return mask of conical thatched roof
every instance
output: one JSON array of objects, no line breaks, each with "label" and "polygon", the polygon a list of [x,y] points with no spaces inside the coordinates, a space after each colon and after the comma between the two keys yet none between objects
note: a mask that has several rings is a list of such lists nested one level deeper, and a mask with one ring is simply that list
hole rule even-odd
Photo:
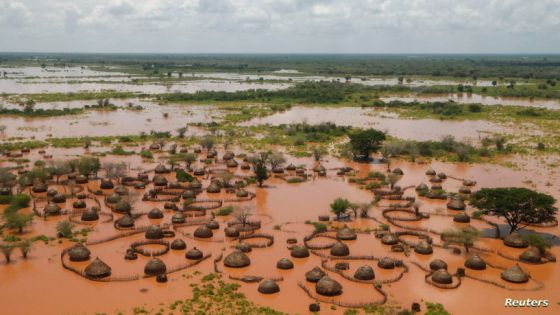
[{"label": "conical thatched roof", "polygon": [[169,201],[164,203],[164,209],[177,211],[178,209],[177,205],[173,202]]},{"label": "conical thatched roof", "polygon": [[47,216],[60,215],[61,213],[61,209],[57,204],[53,203],[49,203],[45,206],[44,211],[44,212]]},{"label": "conical thatched roof", "polygon": [[432,183],[441,183],[442,181],[442,179],[438,176],[437,175],[433,177],[428,180]]},{"label": "conical thatched roof", "polygon": [[307,272],[306,272],[305,276],[307,281],[312,282],[317,282],[327,274],[319,267],[314,267],[314,268]]},{"label": "conical thatched roof", "polygon": [[147,263],[144,268],[144,272],[146,275],[157,276],[155,275],[165,274],[167,268],[166,267],[165,263],[161,260],[157,258],[151,258]]},{"label": "conical thatched roof", "polygon": [[119,202],[122,198],[119,194],[115,193],[113,193],[107,197],[106,200],[109,203],[115,203]]},{"label": "conical thatched roof", "polygon": [[224,230],[225,236],[230,237],[238,237],[240,233],[238,228],[232,227],[226,227]]},{"label": "conical thatched roof", "polygon": [[392,233],[388,233],[383,236],[381,240],[383,244],[388,245],[394,245],[399,243],[399,241],[397,237],[393,234]]},{"label": "conical thatched roof", "polygon": [[181,212],[177,212],[172,216],[171,221],[174,224],[181,224],[186,222],[186,220],[185,215]]},{"label": "conical thatched roof", "polygon": [[127,188],[123,185],[118,185],[114,188],[114,192],[122,196],[130,194]]},{"label": "conical thatched roof", "polygon": [[233,159],[226,161],[226,166],[230,168],[236,167],[240,164],[234,159]]},{"label": "conical thatched roof", "polygon": [[464,266],[470,269],[477,270],[482,270],[486,269],[486,263],[480,256],[476,255],[472,255],[465,260]]},{"label": "conical thatched roof", "polygon": [[226,151],[223,156],[222,159],[228,161],[226,160],[230,160],[234,158],[235,154],[231,151]]},{"label": "conical thatched roof", "polygon": [[292,163],[290,163],[286,168],[286,170],[291,171],[292,171],[296,170],[296,166]]},{"label": "conical thatched roof", "polygon": [[463,186],[472,186],[476,185],[476,182],[472,180],[468,179],[464,179],[463,182]]},{"label": "conical thatched roof", "polygon": [[453,282],[451,274],[445,269],[440,269],[436,271],[431,275],[431,277],[432,281],[436,283],[443,284],[450,284]]},{"label": "conical thatched roof", "polygon": [[249,195],[247,191],[243,189],[241,189],[237,191],[236,194],[237,197],[242,198],[248,197],[248,195]]},{"label": "conical thatched roof", "polygon": [[319,280],[316,285],[316,292],[321,295],[326,296],[336,296],[342,294],[342,285],[335,280],[327,276],[325,276]]},{"label": "conical thatched roof", "polygon": [[214,230],[219,229],[219,223],[215,220],[211,220],[211,221],[206,224],[206,225],[209,229]]},{"label": "conical thatched roof", "polygon": [[347,245],[341,242],[336,242],[332,248],[331,247],[330,254],[333,256],[348,256],[349,254],[349,249]]},{"label": "conical thatched roof", "polygon": [[524,262],[536,264],[536,263],[540,263],[541,259],[541,254],[539,250],[537,248],[531,247],[522,253],[519,257],[520,260]]},{"label": "conical thatched roof", "polygon": [[145,238],[148,239],[160,239],[164,237],[164,233],[161,227],[156,225],[152,225],[148,227],[145,233]]},{"label": "conical thatched roof", "polygon": [[356,270],[353,277],[359,280],[373,280],[375,277],[374,271],[372,267],[368,265],[365,265],[361,266]]},{"label": "conical thatched roof", "polygon": [[424,183],[420,183],[420,184],[416,186],[415,190],[418,191],[424,191],[429,190],[429,187]]},{"label": "conical thatched roof", "polygon": [[336,238],[339,240],[354,240],[358,237],[357,236],[356,232],[345,225],[345,226],[337,231]]},{"label": "conical thatched roof", "polygon": [[440,172],[436,175],[440,178],[443,179],[447,179],[447,177],[446,173],[442,172]]},{"label": "conical thatched roof", "polygon": [[154,172],[157,174],[162,174],[171,172],[162,164],[160,164],[155,167]]},{"label": "conical thatched roof", "polygon": [[529,276],[517,263],[516,265],[506,270],[501,273],[501,278],[507,281],[515,283],[524,283],[528,281],[529,280]]},{"label": "conical thatched roof", "polygon": [[127,214],[125,215],[119,219],[117,221],[118,226],[127,228],[128,227],[133,227],[134,225],[134,219],[129,215]]},{"label": "conical thatched roof", "polygon": [[72,247],[68,250],[68,254],[70,261],[86,261],[90,259],[90,254],[91,254],[90,250],[85,247],[82,243],[77,243]]},{"label": "conical thatched roof", "polygon": [[287,258],[283,258],[278,261],[276,266],[277,266],[278,269],[289,270],[287,269],[292,269],[294,266],[293,262]]},{"label": "conical thatched roof", "polygon": [[132,205],[131,207],[130,203],[125,200],[120,200],[119,203],[118,201],[114,207],[114,211],[120,213],[129,213],[132,209]]},{"label": "conical thatched roof", "polygon": [[83,184],[88,183],[88,179],[87,177],[83,175],[78,175],[80,176],[77,176],[75,180],[77,184]]},{"label": "conical thatched roof", "polygon": [[394,260],[388,257],[382,257],[378,262],[378,267],[385,269],[393,269],[395,268],[395,264]]},{"label": "conical thatched roof", "polygon": [[249,258],[246,254],[241,251],[237,250],[235,250],[225,257],[224,261],[224,265],[228,267],[235,268],[240,268],[244,267],[249,266],[251,262]]},{"label": "conical thatched roof", "polygon": [[276,293],[280,291],[280,289],[278,285],[275,281],[271,279],[268,279],[261,282],[258,287],[258,292],[262,293],[263,294],[271,294]]},{"label": "conical thatched roof", "polygon": [[510,234],[503,239],[504,244],[507,246],[517,248],[524,248],[528,247],[528,243],[519,233],[515,232]]},{"label": "conical thatched roof", "polygon": [[205,225],[200,225],[194,232],[194,236],[200,238],[211,238],[213,235],[213,233],[211,229],[210,229]]},{"label": "conical thatched roof", "polygon": [[95,208],[91,207],[93,208],[88,209],[84,212],[82,213],[81,218],[82,221],[95,221],[99,219],[99,215]]},{"label": "conical thatched roof", "polygon": [[459,213],[453,217],[453,221],[455,222],[462,223],[469,223],[470,221],[470,217],[465,213]]},{"label": "conical thatched roof", "polygon": [[191,183],[191,187],[194,189],[201,189],[202,187],[202,183],[198,180],[195,178]]},{"label": "conical thatched roof", "polygon": [[101,189],[113,189],[114,187],[114,186],[113,182],[109,179],[101,179],[100,186]]},{"label": "conical thatched roof", "polygon": [[434,169],[430,168],[427,170],[426,170],[425,174],[429,176],[433,176],[436,175],[436,171]]},{"label": "conical thatched roof", "polygon": [[77,200],[73,202],[73,208],[78,209],[82,209],[86,207],[87,206],[85,201],[83,200]]},{"label": "conical thatched roof", "polygon": [[398,175],[403,175],[404,173],[401,168],[396,168],[392,170],[392,173]]},{"label": "conical thatched roof", "polygon": [[420,240],[414,247],[414,251],[419,254],[426,255],[431,254],[433,253],[433,249],[431,245],[425,240]]},{"label": "conical thatched roof", "polygon": [[471,192],[472,192],[470,188],[466,186],[461,186],[459,190],[459,193],[464,194],[471,194]]},{"label": "conical thatched roof", "polygon": [[462,198],[458,196],[455,196],[451,198],[451,199],[447,204],[447,208],[453,210],[463,210],[467,207],[466,206]]},{"label": "conical thatched roof", "polygon": [[92,278],[102,278],[107,277],[111,275],[111,267],[98,258],[97,258],[87,266],[84,271],[86,276]]},{"label": "conical thatched roof", "polygon": [[205,174],[205,169],[201,167],[197,168],[196,168],[193,173],[196,176],[201,176]]},{"label": "conical thatched roof", "polygon": [[183,199],[195,199],[196,197],[196,193],[192,190],[188,189],[190,190],[185,190],[182,195]]},{"label": "conical thatched roof", "polygon": [[65,203],[66,201],[66,196],[62,194],[58,193],[52,197],[51,201],[55,203]]},{"label": "conical thatched roof", "polygon": [[150,210],[147,215],[149,219],[160,219],[164,217],[164,216],[163,212],[158,208],[156,207]]},{"label": "conical thatched roof", "polygon": [[295,258],[304,258],[309,256],[309,252],[307,248],[305,246],[295,245],[294,245],[291,250],[291,256]]},{"label": "conical thatched roof", "polygon": [[185,254],[185,256],[186,258],[192,260],[198,260],[203,258],[203,254],[202,251],[201,251],[195,247],[191,249]]},{"label": "conical thatched roof", "polygon": [[186,249],[187,245],[185,241],[181,239],[174,239],[170,245],[170,248],[174,250],[181,250]]},{"label": "conical thatched roof", "polygon": [[217,184],[213,182],[207,187],[206,191],[209,193],[219,193],[221,190],[220,186]]},{"label": "conical thatched roof", "polygon": [[34,184],[32,188],[32,191],[35,193],[42,193],[47,192],[48,187],[47,186],[46,184],[38,182],[39,183]]},{"label": "conical thatched roof", "polygon": [[235,247],[235,249],[242,251],[242,252],[247,253],[252,251],[252,246],[250,244],[246,243],[238,243]]},{"label": "conical thatched roof", "polygon": [[168,184],[168,180],[162,175],[158,174],[156,176],[155,174],[152,180],[154,185],[157,186],[165,186]]},{"label": "conical thatched roof", "polygon": [[448,267],[447,263],[440,259],[436,259],[432,261],[431,261],[429,266],[431,270],[435,271],[441,269],[446,269],[446,271]]}]

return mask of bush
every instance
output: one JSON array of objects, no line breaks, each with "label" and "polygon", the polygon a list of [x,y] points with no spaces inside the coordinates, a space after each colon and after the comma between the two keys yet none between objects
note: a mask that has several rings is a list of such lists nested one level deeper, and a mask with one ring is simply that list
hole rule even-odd
[{"label": "bush", "polygon": [[222,208],[214,214],[217,216],[226,216],[232,213],[234,210],[233,206],[227,206]]}]

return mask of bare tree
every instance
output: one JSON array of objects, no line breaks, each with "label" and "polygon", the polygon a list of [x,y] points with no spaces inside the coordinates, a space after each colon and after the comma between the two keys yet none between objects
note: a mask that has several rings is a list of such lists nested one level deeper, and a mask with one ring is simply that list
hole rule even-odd
[{"label": "bare tree", "polygon": [[244,227],[248,222],[249,217],[253,214],[253,209],[249,206],[244,205],[246,206],[240,206],[235,208],[233,215]]},{"label": "bare tree", "polygon": [[102,167],[105,172],[107,178],[121,180],[119,179],[125,175],[126,175],[127,169],[127,164],[123,162],[119,163],[109,162],[105,162]]}]

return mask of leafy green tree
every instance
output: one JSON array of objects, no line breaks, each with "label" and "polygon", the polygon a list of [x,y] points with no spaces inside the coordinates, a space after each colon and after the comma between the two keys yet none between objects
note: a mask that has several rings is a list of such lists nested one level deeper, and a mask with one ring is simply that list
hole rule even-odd
[{"label": "leafy green tree", "polygon": [[366,129],[353,132],[349,134],[350,142],[350,146],[353,154],[356,159],[368,160],[371,154],[378,151],[382,143],[386,137],[385,133],[375,129]]},{"label": "leafy green tree", "polygon": [[345,213],[351,206],[351,202],[346,199],[342,198],[336,198],[330,205],[331,211],[336,215],[338,220],[340,220],[341,215]]},{"label": "leafy green tree", "polygon": [[66,220],[62,221],[60,221],[56,226],[57,235],[60,237],[69,238],[70,238],[74,235],[72,230],[74,226],[70,221]]},{"label": "leafy green tree", "polygon": [[533,223],[537,223],[549,221],[554,219],[558,209],[554,206],[556,202],[555,198],[547,194],[541,193],[526,188],[510,187],[508,188],[483,188],[472,195],[470,201],[473,206],[485,212],[485,214],[498,216],[504,218],[510,227],[510,233],[523,228]]},{"label": "leafy green tree", "polygon": [[538,249],[542,256],[544,254],[547,249],[551,247],[551,245],[550,241],[539,235],[535,234],[529,234],[524,237],[524,238],[528,243],[530,245]]},{"label": "leafy green tree", "polygon": [[252,164],[253,168],[254,175],[259,187],[262,187],[264,180],[268,179],[268,171],[266,165],[268,161],[270,153],[271,152],[261,152],[259,154],[249,158],[249,162]]},{"label": "leafy green tree", "polygon": [[23,233],[25,227],[31,223],[33,219],[34,214],[22,214],[17,211],[13,211],[11,212],[5,212],[3,216],[5,222],[4,226],[11,229],[17,230],[19,234]]}]

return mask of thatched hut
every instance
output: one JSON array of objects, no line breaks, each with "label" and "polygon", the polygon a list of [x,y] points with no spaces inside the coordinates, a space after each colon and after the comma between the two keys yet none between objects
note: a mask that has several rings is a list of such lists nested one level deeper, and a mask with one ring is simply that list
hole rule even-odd
[{"label": "thatched hut", "polygon": [[115,193],[113,193],[106,197],[107,204],[108,203],[115,204],[119,202],[122,198],[119,194]]},{"label": "thatched hut", "polygon": [[429,176],[433,176],[436,175],[436,171],[434,169],[430,168],[426,170],[425,174]]},{"label": "thatched hut", "polygon": [[158,174],[156,176],[155,174],[152,180],[154,185],[157,186],[165,186],[169,183],[168,182],[167,178],[162,175]]},{"label": "thatched hut", "polygon": [[100,186],[101,189],[113,189],[114,187],[114,183],[109,179],[101,179]]},{"label": "thatched hut", "polygon": [[95,221],[99,219],[99,215],[97,210],[93,207],[89,209],[82,213],[81,218],[82,221],[87,221],[85,222],[91,221]]},{"label": "thatched hut", "polygon": [[79,175],[75,178],[75,182],[78,184],[84,184],[88,183],[88,177],[83,175]]},{"label": "thatched hut", "polygon": [[147,275],[152,276],[156,276],[161,274],[165,274],[167,270],[165,263],[160,259],[158,258],[151,258],[146,264],[144,268],[144,273]]},{"label": "thatched hut", "polygon": [[226,151],[223,156],[222,158],[224,161],[231,160],[235,157],[235,156],[234,152],[230,151]]},{"label": "thatched hut", "polygon": [[476,185],[476,181],[475,181],[468,179],[464,179],[463,182],[463,186],[470,186],[468,187]]},{"label": "thatched hut", "polygon": [[252,250],[252,246],[250,244],[246,243],[239,243],[235,245],[235,249],[239,250],[245,253],[251,252]]},{"label": "thatched hut", "polygon": [[199,260],[203,258],[203,254],[202,251],[201,251],[195,247],[186,252],[185,256],[187,259],[194,260]]},{"label": "thatched hut", "polygon": [[243,170],[250,170],[251,167],[249,163],[242,163],[240,167]]},{"label": "thatched hut", "polygon": [[330,251],[330,255],[335,256],[347,256],[351,253],[349,251],[349,247],[345,244],[341,242],[336,242]]},{"label": "thatched hut", "polygon": [[523,283],[528,282],[528,281],[530,277],[517,263],[516,265],[508,269],[503,271],[500,275],[503,280],[515,283]]},{"label": "thatched hut", "polygon": [[317,282],[327,274],[319,267],[315,267],[309,271],[305,273],[306,280],[310,282],[316,283]]},{"label": "thatched hut", "polygon": [[469,223],[470,221],[470,217],[465,213],[459,213],[453,217],[453,221],[459,223]]},{"label": "thatched hut", "polygon": [[66,201],[66,196],[63,194],[57,193],[56,195],[51,198],[51,201],[55,203],[65,203]]},{"label": "thatched hut", "polygon": [[441,269],[446,269],[447,271],[448,266],[446,262],[440,259],[436,259],[431,261],[429,266],[431,270],[435,271]]},{"label": "thatched hut", "polygon": [[461,186],[459,189],[459,193],[464,194],[470,194],[472,193],[471,188],[470,188],[467,186]]},{"label": "thatched hut", "polygon": [[249,257],[246,254],[239,250],[235,250],[226,256],[224,260],[224,265],[228,267],[235,268],[240,268],[244,267],[249,266],[251,262]]},{"label": "thatched hut", "polygon": [[453,210],[465,210],[466,206],[462,197],[461,197],[457,195],[451,198],[447,204],[447,208]]},{"label": "thatched hut", "polygon": [[286,165],[286,170],[289,171],[294,171],[296,170],[296,166],[292,163],[290,163],[287,167]]},{"label": "thatched hut", "polygon": [[210,229],[205,225],[200,225],[194,232],[194,236],[198,238],[211,238],[213,235],[213,233],[211,229]]},{"label": "thatched hut", "polygon": [[186,222],[186,218],[184,214],[182,212],[178,212],[174,214],[171,219],[172,224],[181,224]]},{"label": "thatched hut", "polygon": [[229,168],[234,168],[238,167],[239,163],[234,159],[231,159],[226,162],[226,166]]},{"label": "thatched hut", "polygon": [[336,238],[339,240],[354,240],[358,237],[357,236],[356,232],[345,225],[344,227],[338,230],[336,234]]},{"label": "thatched hut", "polygon": [[145,238],[148,239],[160,239],[164,237],[164,233],[161,227],[157,225],[152,225],[148,227],[145,233]]},{"label": "thatched hut", "polygon": [[280,289],[278,285],[275,281],[271,279],[268,279],[261,282],[258,287],[258,292],[259,292],[263,294],[272,294],[276,293],[280,291]]},{"label": "thatched hut", "polygon": [[92,262],[85,268],[84,272],[87,277],[92,278],[98,279],[107,277],[111,275],[111,267],[104,262],[98,258],[97,258]]},{"label": "thatched hut", "polygon": [[220,186],[217,183],[213,182],[207,187],[206,191],[209,193],[219,193],[221,190]]},{"label": "thatched hut", "polygon": [[170,170],[166,168],[163,164],[159,164],[155,167],[154,172],[157,174],[162,174],[169,173],[170,171]]},{"label": "thatched hut", "polygon": [[134,226],[134,220],[130,215],[126,214],[116,221],[116,224],[120,227],[125,228],[129,228]]},{"label": "thatched hut", "polygon": [[51,216],[60,215],[61,213],[61,209],[57,204],[50,202],[44,208],[44,214],[47,216]]},{"label": "thatched hut", "polygon": [[476,255],[472,255],[465,260],[464,265],[467,268],[475,270],[485,270],[486,268],[486,262],[480,256]]},{"label": "thatched hut", "polygon": [[524,248],[528,247],[528,243],[519,233],[515,232],[513,232],[507,236],[503,239],[504,245],[511,247],[518,248]]},{"label": "thatched hut", "polygon": [[519,255],[519,259],[524,262],[529,263],[536,264],[541,262],[541,253],[538,248],[532,247],[523,252],[523,253]]},{"label": "thatched hut", "polygon": [[191,188],[197,190],[197,189],[201,189],[202,188],[202,184],[199,180],[195,178],[191,183]]},{"label": "thatched hut", "polygon": [[399,243],[399,241],[397,237],[392,233],[387,233],[389,234],[386,234],[382,237],[381,242],[386,245],[394,245]]},{"label": "thatched hut", "polygon": [[49,187],[45,184],[41,182],[38,182],[34,184],[32,188],[32,192],[37,193],[43,193],[47,192],[48,188]]},{"label": "thatched hut", "polygon": [[185,190],[182,195],[182,198],[185,199],[196,199],[196,194],[193,190],[189,189],[190,190]]},{"label": "thatched hut", "polygon": [[402,175],[400,176],[404,175],[404,173],[401,168],[398,168],[398,167],[394,169],[393,168],[392,173],[396,175]]},{"label": "thatched hut", "polygon": [[58,192],[55,188],[51,188],[49,189],[48,189],[46,193],[47,197],[50,197],[51,198],[58,194]]},{"label": "thatched hut", "polygon": [[276,265],[278,269],[286,270],[295,268],[294,267],[294,265],[292,261],[287,258],[281,258],[277,263]]},{"label": "thatched hut", "polygon": [[433,253],[433,249],[431,245],[425,240],[420,240],[414,247],[414,251],[419,254],[426,255],[432,254]]},{"label": "thatched hut", "polygon": [[187,245],[185,241],[181,239],[176,239],[172,241],[170,245],[170,248],[174,250],[182,250],[186,249]]},{"label": "thatched hut", "polygon": [[442,172],[440,172],[436,175],[441,179],[447,179],[447,177],[446,173]]},{"label": "thatched hut", "polygon": [[316,293],[317,293],[324,296],[336,296],[342,294],[342,285],[335,280],[327,276],[324,276],[317,282],[316,287]]},{"label": "thatched hut", "polygon": [[74,201],[72,205],[74,209],[82,209],[87,207],[85,206],[87,206],[85,201],[83,200],[78,200]]},{"label": "thatched hut", "polygon": [[238,237],[240,233],[238,228],[234,227],[226,227],[224,230],[225,236],[228,237]]},{"label": "thatched hut", "polygon": [[149,219],[160,219],[164,217],[164,215],[162,211],[159,208],[155,207],[149,211],[147,215]]},{"label": "thatched hut", "polygon": [[284,173],[284,168],[281,167],[281,166],[277,166],[272,168],[272,172],[276,174],[280,174]]},{"label": "thatched hut", "polygon": [[395,267],[395,261],[392,259],[388,257],[382,257],[378,262],[378,267],[382,268],[383,269],[394,269]]},{"label": "thatched hut", "polygon": [[432,273],[431,278],[433,282],[440,284],[451,284],[453,281],[451,274],[445,269],[439,269]]},{"label": "thatched hut", "polygon": [[193,171],[194,176],[195,175],[196,176],[203,176],[205,173],[205,169],[201,167],[197,168]]},{"label": "thatched hut", "polygon": [[128,201],[124,200],[120,200],[119,203],[118,201],[114,207],[114,211],[118,213],[130,213],[130,212],[132,209],[132,207]]},{"label": "thatched hut", "polygon": [[442,180],[439,176],[435,175],[437,176],[434,176],[428,180],[432,183],[441,183],[442,181]]},{"label": "thatched hut", "polygon": [[149,149],[154,151],[159,150],[161,149],[161,145],[157,143],[152,143],[151,145],[150,143]]},{"label": "thatched hut", "polygon": [[164,203],[164,209],[168,210],[172,210],[177,211],[178,209],[178,205],[177,207],[176,203],[169,201],[168,201]]},{"label": "thatched hut", "polygon": [[373,280],[375,277],[374,271],[372,267],[368,265],[364,265],[362,266],[361,266],[356,270],[354,274],[354,278],[360,280]]},{"label": "thatched hut", "polygon": [[90,250],[81,243],[77,243],[67,251],[70,261],[78,262],[90,260],[90,254],[91,254]]},{"label": "thatched hut", "polygon": [[420,184],[416,186],[415,190],[418,192],[422,191],[426,191],[430,189],[429,188],[425,183],[420,183]]},{"label": "thatched hut", "polygon": [[304,246],[298,245],[294,245],[291,250],[291,256],[295,258],[304,258],[309,257],[309,253],[308,249]]},{"label": "thatched hut", "polygon": [[239,189],[236,193],[236,197],[241,198],[245,198],[249,196],[249,195],[248,191],[247,191],[243,189]]}]

